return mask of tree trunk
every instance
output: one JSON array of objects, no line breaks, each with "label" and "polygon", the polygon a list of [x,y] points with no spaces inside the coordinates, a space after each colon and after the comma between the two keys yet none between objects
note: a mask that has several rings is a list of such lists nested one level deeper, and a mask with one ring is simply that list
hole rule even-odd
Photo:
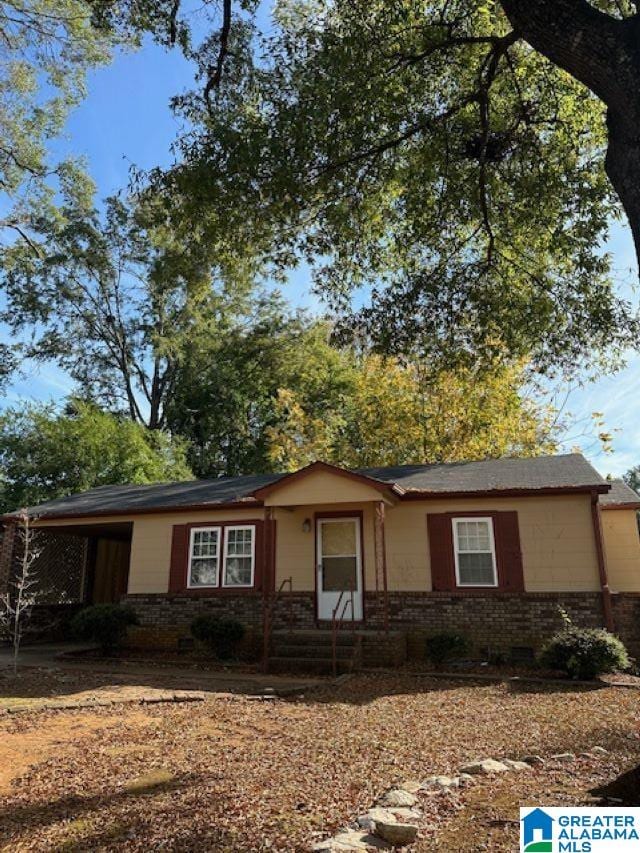
[{"label": "tree trunk", "polygon": [[627,215],[634,239],[637,256],[640,260],[640,15],[619,20],[594,8],[587,0],[500,0],[503,10],[517,34],[529,43],[531,47],[586,86],[606,105],[609,142],[606,160],[606,171]]},{"label": "tree trunk", "polygon": [[606,159],[606,172],[625,210],[633,236],[637,258],[640,263],[640,118],[629,127],[630,123],[626,117],[617,116],[609,109],[607,120],[609,135]]}]

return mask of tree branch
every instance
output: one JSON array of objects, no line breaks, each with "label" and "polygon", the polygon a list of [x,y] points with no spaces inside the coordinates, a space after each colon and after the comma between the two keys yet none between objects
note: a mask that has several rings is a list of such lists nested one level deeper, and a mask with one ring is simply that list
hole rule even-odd
[{"label": "tree branch", "polygon": [[502,7],[510,23],[533,48],[589,88],[609,106],[612,102],[623,103],[628,98],[631,67],[631,63],[621,62],[621,49],[630,26],[635,26],[634,19],[619,20],[597,9],[585,0],[501,0]]},{"label": "tree branch", "polygon": [[231,25],[232,5],[232,0],[223,0],[223,18],[220,36],[220,45],[216,64],[210,70],[210,75],[205,87],[204,92],[205,101],[210,105],[211,95],[214,88],[218,88],[221,82],[224,65],[225,60],[228,54],[228,48]]}]

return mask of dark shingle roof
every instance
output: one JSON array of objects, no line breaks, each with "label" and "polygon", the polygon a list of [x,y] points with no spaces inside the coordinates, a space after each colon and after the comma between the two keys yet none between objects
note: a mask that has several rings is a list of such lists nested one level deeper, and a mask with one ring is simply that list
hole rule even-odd
[{"label": "dark shingle roof", "polygon": [[[603,487],[608,484],[579,453],[549,457],[492,459],[480,461],[358,469],[358,472],[389,484],[396,483],[408,492],[415,491],[439,494],[496,491]],[[269,474],[163,484],[105,486],[44,503],[31,509],[40,516],[85,516],[105,514],[132,514],[142,512],[212,506],[247,501],[251,505],[253,492],[282,478],[286,474]]]},{"label": "dark shingle roof", "polygon": [[41,515],[87,515],[119,512],[125,513],[162,509],[179,509],[183,507],[202,506],[236,502],[247,498],[253,491],[278,479],[283,475],[273,474],[226,478],[145,485],[125,485],[103,486],[43,503],[31,509]]},{"label": "dark shingle roof", "polygon": [[603,485],[607,483],[580,453],[554,456],[527,458],[504,458],[465,462],[424,465],[406,465],[388,468],[363,468],[360,472],[378,479],[397,483],[405,489],[433,492],[467,492],[493,490],[558,488],[577,488]]},{"label": "dark shingle roof", "polygon": [[622,480],[610,480],[611,490],[606,494],[601,495],[599,501],[605,510],[610,505],[640,504],[640,496]]}]

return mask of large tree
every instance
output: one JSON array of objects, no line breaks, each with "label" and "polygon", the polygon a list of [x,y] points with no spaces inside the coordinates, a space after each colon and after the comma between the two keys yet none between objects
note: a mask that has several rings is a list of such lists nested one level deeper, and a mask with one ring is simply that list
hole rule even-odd
[{"label": "large tree", "polygon": [[[569,369],[599,351],[624,346],[638,329],[629,305],[615,294],[602,246],[610,219],[624,207],[637,239],[640,219],[640,107],[636,104],[640,69],[638,9],[626,0],[535,0],[489,3],[461,0],[337,0],[333,3],[292,1],[276,5],[274,29],[257,38],[231,2],[224,3],[224,23],[194,55],[206,84],[173,104],[190,122],[179,149],[182,159],[165,179],[171,192],[192,199],[195,211],[225,209],[225,226],[236,235],[237,247],[263,252],[280,265],[290,264],[300,252],[316,260],[318,285],[348,314],[349,326],[371,337],[388,352],[411,350],[471,362],[484,357],[490,363],[505,347],[512,357],[532,354],[538,366],[560,365]],[[351,315],[349,297],[365,286],[372,290],[359,311]]]},{"label": "large tree", "polygon": [[185,458],[185,442],[157,431],[151,432],[127,419],[119,418],[78,400],[70,400],[63,412],[50,405],[32,405],[9,408],[0,415],[0,512],[7,512],[97,486],[126,483],[146,483],[190,479],[192,475]]},{"label": "large tree", "polygon": [[62,131],[69,112],[84,97],[86,72],[108,60],[115,45],[128,35],[94,19],[92,4],[83,0],[6,0],[0,4],[0,197],[3,201],[0,219],[0,242],[10,242],[17,237],[33,242],[30,224],[33,208],[51,203],[60,181],[68,181],[74,167],[67,161],[55,161],[48,145]]},{"label": "large tree", "polygon": [[298,389],[284,388],[279,390],[275,408],[275,424],[268,429],[269,457],[277,469],[293,470],[319,458],[341,466],[356,467],[477,459],[512,455],[529,456],[556,452],[562,432],[555,409],[527,396],[524,387],[524,372],[520,366],[498,367],[490,373],[479,374],[470,370],[434,371],[425,363],[402,363],[397,360],[342,351],[342,381],[340,386],[326,387],[320,392],[312,377]]},{"label": "large tree", "polygon": [[140,205],[131,207],[118,198],[107,199],[102,212],[92,206],[90,191],[79,192],[75,183],[55,210],[33,222],[41,245],[38,254],[20,242],[6,251],[0,279],[4,285],[7,303],[0,316],[15,335],[15,354],[38,361],[55,360],[77,382],[80,393],[113,411],[125,411],[133,421],[157,430],[166,426],[165,408],[175,392],[177,369],[194,340],[224,336],[230,325],[251,310],[252,269],[219,244],[200,245],[187,230],[170,229],[156,200],[148,198]]},{"label": "large tree", "polygon": [[425,362],[403,362],[332,344],[330,324],[287,313],[282,307],[266,301],[254,322],[246,328],[238,326],[222,338],[194,340],[192,350],[179,369],[175,392],[166,412],[169,429],[189,439],[189,461],[198,476],[234,475],[258,471],[295,469],[317,458],[351,467],[497,456],[508,454],[534,455],[555,450],[559,440],[567,435],[563,418],[539,396],[528,394],[525,371],[521,365],[495,365],[493,370],[443,371]]}]

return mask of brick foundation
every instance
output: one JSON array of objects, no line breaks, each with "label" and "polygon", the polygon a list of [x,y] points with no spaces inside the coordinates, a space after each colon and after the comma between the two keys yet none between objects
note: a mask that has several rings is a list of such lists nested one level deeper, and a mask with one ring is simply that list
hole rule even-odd
[{"label": "brick foundation", "polygon": [[[192,595],[171,594],[161,595],[131,595],[123,597],[122,602],[131,605],[137,614],[141,625],[130,632],[132,637],[139,638],[139,645],[159,645],[165,648],[176,645],[178,638],[189,635],[189,627],[193,619],[201,613],[236,619],[249,628],[262,631],[263,622],[263,599],[260,592],[235,595],[197,597]],[[315,628],[315,601],[313,593],[301,593],[281,597],[274,613],[274,630],[288,628],[290,619],[294,629]]]},{"label": "brick foundation", "polygon": [[[399,593],[392,591],[389,595],[389,624],[392,629],[408,631],[408,657],[423,657],[424,637],[442,631],[457,631],[470,637],[476,649],[488,649],[493,652],[509,652],[514,648],[528,647],[537,650],[548,637],[564,626],[560,610],[566,612],[574,624],[584,627],[604,627],[602,595],[596,592],[570,593],[469,593],[463,594],[428,592]],[[640,594],[620,593],[612,597],[616,631],[634,656],[640,657]],[[380,611],[370,607],[369,627],[376,627],[380,619]]]},{"label": "brick foundation", "polygon": [[[440,631],[453,630],[469,636],[476,650],[488,649],[493,652],[509,653],[513,648],[529,648],[537,650],[546,639],[563,625],[560,609],[564,610],[576,625],[587,627],[603,627],[602,597],[598,592],[570,593],[486,593],[390,592],[389,597],[389,626],[393,632],[406,633],[408,657],[419,658],[424,655],[424,638]],[[263,618],[263,596],[252,594],[199,597],[183,595],[130,595],[123,600],[133,606],[139,616],[141,629],[135,631],[147,645],[175,646],[179,637],[188,636],[191,619],[203,612],[235,618],[254,630],[261,629]],[[622,593],[612,596],[616,631],[633,655],[640,658],[640,593]],[[274,613],[275,630],[288,627],[290,613],[294,629],[316,628],[314,593],[295,592],[292,596],[284,595]],[[382,629],[382,611],[379,598],[373,593],[365,593],[366,629]]]}]

